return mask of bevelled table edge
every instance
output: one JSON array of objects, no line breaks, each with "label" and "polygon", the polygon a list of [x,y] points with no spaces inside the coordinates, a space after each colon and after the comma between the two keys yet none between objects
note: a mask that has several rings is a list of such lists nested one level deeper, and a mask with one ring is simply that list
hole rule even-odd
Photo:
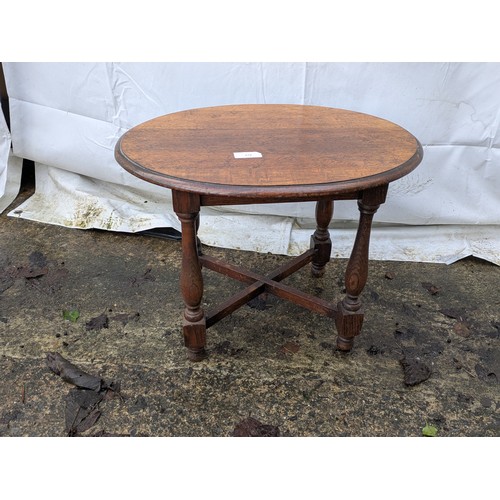
[{"label": "bevelled table edge", "polygon": [[259,186],[218,184],[185,179],[170,176],[151,170],[128,158],[121,148],[121,143],[125,134],[120,137],[115,146],[114,151],[115,160],[128,172],[136,177],[159,186],[175,190],[196,194],[210,198],[233,199],[232,204],[235,199],[266,200],[274,200],[278,203],[282,198],[291,201],[296,199],[307,200],[314,200],[318,198],[353,193],[369,189],[392,182],[410,173],[420,164],[423,158],[423,148],[419,140],[414,137],[416,144],[415,153],[407,161],[387,171],[369,176],[329,183],[314,184]]}]

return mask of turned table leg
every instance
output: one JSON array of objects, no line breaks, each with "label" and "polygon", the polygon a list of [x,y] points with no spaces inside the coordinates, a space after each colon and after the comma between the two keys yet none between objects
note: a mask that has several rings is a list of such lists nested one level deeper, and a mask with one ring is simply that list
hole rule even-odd
[{"label": "turned table leg", "polygon": [[338,333],[337,342],[338,349],[348,351],[353,347],[353,338],[360,333],[364,317],[364,313],[360,297],[367,280],[368,271],[369,244],[372,220],[381,203],[385,201],[387,186],[383,186],[364,192],[358,203],[360,214],[359,223],[353,249],[346,268],[345,278],[346,296],[338,305],[338,312],[336,318],[336,324]]},{"label": "turned table leg", "polygon": [[330,259],[332,244],[329,232],[328,227],[333,215],[333,200],[318,200],[316,204],[316,213],[315,211],[317,227],[315,232],[311,237],[311,242],[310,247],[316,249],[312,262],[311,272],[314,277],[320,277],[324,275],[326,265]]},{"label": "turned table leg", "polygon": [[201,266],[198,258],[200,247],[197,237],[197,230],[199,223],[199,199],[188,193],[177,192],[173,192],[174,209],[181,223],[182,231],[182,262],[180,284],[182,294],[185,304],[183,323],[183,334],[188,358],[192,361],[200,361],[206,357],[205,347],[206,343],[206,320],[201,304],[203,293],[203,280]]}]

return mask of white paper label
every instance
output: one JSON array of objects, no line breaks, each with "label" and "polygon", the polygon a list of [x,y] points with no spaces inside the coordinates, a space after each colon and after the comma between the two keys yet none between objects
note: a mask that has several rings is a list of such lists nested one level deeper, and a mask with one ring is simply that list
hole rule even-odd
[{"label": "white paper label", "polygon": [[234,152],[233,154],[235,159],[250,158],[262,158],[262,154],[259,152]]}]

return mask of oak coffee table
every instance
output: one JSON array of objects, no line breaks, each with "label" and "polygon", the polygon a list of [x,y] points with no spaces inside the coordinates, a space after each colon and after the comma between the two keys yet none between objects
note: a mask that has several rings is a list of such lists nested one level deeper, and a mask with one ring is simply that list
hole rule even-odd
[{"label": "oak coffee table", "polygon": [[[352,349],[354,337],[360,333],[364,315],[360,295],[367,281],[370,233],[373,216],[381,204],[385,202],[389,183],[409,173],[421,162],[423,154],[419,141],[406,130],[384,119],[351,111],[318,106],[274,104],[253,105],[249,104],[209,107],[178,112],[158,117],[132,128],[119,139],[115,149],[115,158],[127,171],[144,180],[172,190],[173,207],[182,225],[182,261],[180,285],[185,304],[183,330],[188,359],[197,362],[206,356],[206,329],[262,293],[267,292],[334,319],[337,330],[337,348],[346,351]],[[316,229],[311,238],[310,249],[266,276],[227,263],[202,253],[198,234],[200,207],[263,203],[300,202],[316,201]],[[360,214],[356,237],[345,273],[346,296],[337,304],[307,294],[280,282],[310,262],[313,276],[321,277],[330,258],[332,244],[328,228],[332,218],[334,200],[357,200]],[[240,292],[206,313],[202,308],[203,284],[202,266],[248,284]]]}]

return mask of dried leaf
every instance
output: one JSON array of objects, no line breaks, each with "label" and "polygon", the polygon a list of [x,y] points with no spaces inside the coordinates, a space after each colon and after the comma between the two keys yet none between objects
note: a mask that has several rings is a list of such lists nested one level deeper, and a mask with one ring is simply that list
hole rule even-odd
[{"label": "dried leaf", "polygon": [[103,381],[103,391],[101,391],[103,394],[103,401],[111,400],[112,399],[116,396],[122,397],[121,392],[120,394],[121,388],[121,382],[119,381],[113,381],[109,383],[109,384]]},{"label": "dried leaf", "polygon": [[140,318],[140,314],[141,313],[138,312],[134,313],[120,313],[115,315],[110,318],[114,320],[122,322],[123,327],[124,326],[129,322],[133,320],[136,321]]},{"label": "dried leaf", "polygon": [[405,357],[400,362],[403,368],[404,374],[404,383],[408,386],[413,386],[418,384],[426,380],[431,376],[431,372],[428,366],[419,360],[411,358],[409,359]]},{"label": "dried leaf", "polygon": [[498,381],[498,379],[496,373],[488,367],[483,365],[479,363],[478,362],[475,366],[475,371],[480,380],[490,383],[495,383],[495,385]]},{"label": "dried leaf", "polygon": [[249,417],[239,422],[236,426],[234,430],[232,436],[237,437],[279,437],[280,433],[279,428],[274,426],[262,423],[253,417]]},{"label": "dried leaf", "polygon": [[69,436],[75,436],[87,430],[95,424],[100,417],[101,413],[99,406],[102,401],[106,401],[118,395],[120,391],[120,383],[116,382],[106,383],[101,379],[88,374],[74,365],[57,353],[49,353],[47,355],[47,363],[50,369],[66,381],[75,384],[77,387],[70,390],[65,398],[66,402],[66,411],[65,415],[66,429]]},{"label": "dried leaf", "polygon": [[87,389],[82,389],[72,388],[66,397],[65,421],[66,425],[66,430],[69,436],[74,436],[87,430],[93,426],[97,421],[101,414],[98,407],[103,398],[103,394]]},{"label": "dried leaf", "polygon": [[49,352],[47,355],[47,364],[50,369],[64,380],[77,386],[77,387],[89,389],[96,391],[100,391],[103,387],[103,381],[101,378],[88,374],[64,358],[58,353]]},{"label": "dried leaf", "polygon": [[386,272],[385,274],[385,278],[391,280],[395,278],[395,275],[391,272]]},{"label": "dried leaf", "polygon": [[32,286],[41,291],[47,293],[51,294],[62,288],[64,278],[68,277],[69,271],[64,268],[50,268],[50,270],[45,276],[43,280],[33,280]]},{"label": "dried leaf", "polygon": [[104,328],[108,328],[109,322],[108,316],[104,313],[94,318],[93,318],[86,323],[86,329],[87,331],[94,330],[100,330]]},{"label": "dried leaf", "polygon": [[447,309],[442,309],[438,312],[440,312],[444,315],[450,318],[459,320],[460,321],[464,321],[467,317],[468,314],[466,309],[464,308],[455,309],[451,308],[445,308]]},{"label": "dried leaf", "polygon": [[18,269],[18,272],[17,277],[23,277],[27,279],[33,279],[38,278],[48,273],[48,269],[47,267],[41,268],[34,268],[28,267],[30,268],[22,268]]},{"label": "dried leaf", "polygon": [[466,338],[470,336],[470,330],[467,323],[466,323],[462,321],[458,321],[458,322],[454,324],[453,329],[454,333],[455,333],[460,336]]},{"label": "dried leaf", "polygon": [[440,290],[440,288],[431,283],[427,282],[421,282],[422,286],[432,295],[436,295]]},{"label": "dried leaf", "polygon": [[4,280],[9,279],[17,279],[22,278],[31,279],[40,277],[48,272],[48,267],[39,268],[30,266],[11,266],[4,269],[0,272],[0,279]]},{"label": "dried leaf", "polygon": [[35,267],[42,268],[46,267],[48,263],[46,258],[41,251],[34,251],[29,255],[29,259],[31,266]]}]

